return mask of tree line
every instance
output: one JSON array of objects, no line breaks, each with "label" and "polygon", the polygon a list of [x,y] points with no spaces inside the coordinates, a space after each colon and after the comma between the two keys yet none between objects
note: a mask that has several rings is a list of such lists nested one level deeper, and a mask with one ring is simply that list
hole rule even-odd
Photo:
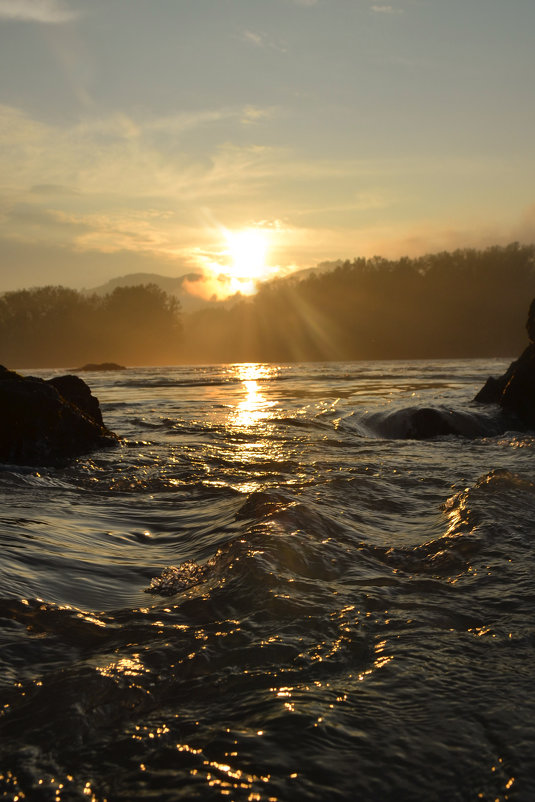
[{"label": "tree line", "polygon": [[291,277],[262,284],[254,297],[236,298],[231,304],[216,304],[194,313],[182,316],[178,300],[154,285],[119,287],[105,297],[89,296],[61,287],[46,287],[7,293],[0,300],[0,362],[11,367],[71,366],[85,362],[114,361],[129,365],[266,361],[495,357],[514,357],[527,342],[524,325],[530,300],[535,296],[535,245],[512,244],[481,249],[464,249],[396,260],[359,258],[337,263],[331,271],[312,273],[306,278]]},{"label": "tree line", "polygon": [[359,258],[340,263],[331,271],[314,274],[303,280],[290,278],[263,285],[254,298],[241,300],[230,309],[214,308],[197,312],[185,321],[186,357],[191,361],[267,361],[505,357],[516,355],[527,342],[524,326],[530,301],[535,295],[535,246],[513,243],[507,246],[494,246],[483,250],[465,249],[396,260]]},{"label": "tree line", "polygon": [[5,293],[0,299],[0,363],[10,367],[35,367],[75,366],[88,362],[113,361],[128,365],[158,364],[174,364],[182,357],[180,348],[182,328],[180,304],[175,297],[166,293],[153,283],[131,287],[118,287],[106,296],[88,295],[60,286],[48,286]]}]

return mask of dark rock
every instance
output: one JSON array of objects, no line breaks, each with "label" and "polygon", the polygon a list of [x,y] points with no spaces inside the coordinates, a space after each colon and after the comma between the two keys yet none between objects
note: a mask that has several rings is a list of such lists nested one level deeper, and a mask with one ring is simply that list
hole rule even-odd
[{"label": "dark rock", "polygon": [[59,392],[63,398],[73,404],[99,425],[103,426],[103,420],[98,399],[91,394],[91,390],[85,382],[77,376],[71,374],[52,378],[49,381]]},{"label": "dark rock", "polygon": [[68,459],[118,442],[118,437],[104,426],[98,402],[82,380],[74,376],[57,377],[49,381],[34,377],[24,377],[0,365],[0,462],[14,464],[37,465],[58,465]]},{"label": "dark rock", "polygon": [[535,298],[531,303],[528,315],[528,319],[526,325],[527,330],[529,339],[531,343],[535,343]]},{"label": "dark rock", "polygon": [[420,408],[412,412],[407,437],[411,439],[426,439],[453,434],[458,434],[456,428],[450,420],[438,410],[433,408]]},{"label": "dark rock", "polygon": [[530,343],[518,359],[513,362],[502,376],[498,378],[489,377],[486,383],[473,400],[483,403],[495,403],[501,406],[504,411],[513,415],[522,423],[530,428],[535,426],[535,298],[530,305],[526,326]]},{"label": "dark rock", "polygon": [[505,388],[507,381],[505,374],[504,376],[497,378],[489,376],[485,384],[477,394],[474,399],[476,401],[482,403],[499,403],[499,401]]},{"label": "dark rock", "polygon": [[439,407],[412,407],[383,411],[366,416],[363,420],[364,429],[376,436],[389,439],[402,439],[425,440],[452,435],[471,438],[485,436],[494,430],[494,426],[481,415],[475,415],[469,411],[461,411],[441,406]]},{"label": "dark rock", "polygon": [[506,383],[499,402],[504,409],[515,414],[530,427],[535,427],[535,344],[531,343],[525,350],[521,356],[509,369],[506,375],[508,379]]},{"label": "dark rock", "polygon": [[87,372],[94,371],[92,372],[105,371],[126,370],[126,367],[112,362],[106,362],[102,363],[88,363],[80,367],[75,369],[78,372]]}]

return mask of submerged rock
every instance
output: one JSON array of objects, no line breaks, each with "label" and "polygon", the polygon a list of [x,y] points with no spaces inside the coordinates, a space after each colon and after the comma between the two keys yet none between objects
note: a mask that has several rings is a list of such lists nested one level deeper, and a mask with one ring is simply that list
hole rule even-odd
[{"label": "submerged rock", "polygon": [[99,404],[84,381],[75,376],[56,377],[48,381],[30,376],[24,377],[0,365],[0,462],[12,464],[39,465],[53,465],[61,463],[68,459],[118,442],[118,437],[104,426]]},{"label": "submerged rock", "polygon": [[411,439],[427,439],[438,436],[442,436],[459,433],[457,428],[450,419],[451,415],[447,415],[436,409],[432,408],[421,408],[413,411],[410,417],[407,437]]},{"label": "submerged rock", "polygon": [[412,407],[399,409],[391,411],[383,411],[366,416],[363,421],[366,432],[375,436],[388,439],[402,439],[425,440],[452,435],[472,438],[484,436],[491,432],[492,428],[484,417],[475,415],[470,412],[454,410],[443,406],[439,407]]},{"label": "submerged rock", "polygon": [[535,298],[530,305],[526,326],[530,343],[518,359],[511,364],[506,372],[499,378],[489,377],[483,388],[479,391],[474,400],[481,403],[495,403],[500,405],[506,412],[511,413],[523,422],[526,426],[535,427]]}]

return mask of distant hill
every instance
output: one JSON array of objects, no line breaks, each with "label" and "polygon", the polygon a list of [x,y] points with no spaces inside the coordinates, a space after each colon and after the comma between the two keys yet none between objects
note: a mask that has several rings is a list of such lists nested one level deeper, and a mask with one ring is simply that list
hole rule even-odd
[{"label": "distant hill", "polygon": [[[313,274],[320,274],[331,271],[342,265],[345,260],[339,259],[340,260],[326,261],[322,262],[313,267],[299,269],[289,274],[286,278],[291,279],[296,279],[301,280],[306,279]],[[282,280],[274,278],[275,281]]]},{"label": "distant hill", "polygon": [[153,273],[148,273],[141,272],[137,273],[133,273],[111,279],[103,285],[84,291],[87,293],[102,295],[108,294],[118,287],[123,286],[133,286],[145,284],[155,284],[165,291],[172,294],[179,294],[183,291],[182,286],[186,280],[196,280],[202,274],[193,272],[175,277],[171,277]]},{"label": "distant hill", "polygon": [[165,276],[153,273],[145,273],[141,272],[126,275],[112,279],[100,286],[84,290],[85,294],[107,295],[111,293],[118,287],[154,284],[167,293],[176,296],[180,301],[184,311],[189,312],[205,307],[209,302],[186,291],[184,287],[185,283],[200,280],[202,274],[198,272],[192,272],[175,277]]},{"label": "distant hill", "polygon": [[[139,272],[126,275],[112,279],[97,287],[83,290],[83,294],[95,294],[101,296],[112,293],[118,287],[155,284],[167,293],[176,296],[179,300],[185,313],[194,312],[216,304],[223,306],[228,306],[240,296],[230,296],[224,301],[207,300],[192,294],[185,288],[185,284],[201,280],[203,276],[201,272],[191,272],[174,277],[165,276],[160,274]],[[285,277],[270,279],[269,283],[276,282],[284,282],[291,279],[303,280],[308,278],[311,274],[321,274],[334,269],[342,264],[342,260],[323,262],[314,267],[297,270]]]}]

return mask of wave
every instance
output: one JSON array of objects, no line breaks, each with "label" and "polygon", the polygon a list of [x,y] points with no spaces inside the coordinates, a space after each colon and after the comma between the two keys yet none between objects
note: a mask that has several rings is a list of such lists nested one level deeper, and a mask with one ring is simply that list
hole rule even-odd
[{"label": "wave", "polygon": [[386,547],[361,544],[362,551],[398,571],[408,574],[422,574],[457,582],[461,576],[471,575],[476,578],[497,543],[499,552],[503,553],[505,532],[508,539],[508,550],[511,555],[515,548],[523,551],[531,545],[527,540],[525,522],[527,509],[535,516],[535,482],[503,469],[496,469],[481,477],[474,484],[448,498],[442,508],[447,530],[439,536],[412,547]]},{"label": "wave", "polygon": [[166,378],[158,375],[153,378],[146,377],[142,378],[127,380],[114,385],[132,389],[155,388],[170,388],[181,387],[185,388],[192,387],[213,387],[226,386],[234,384],[239,384],[242,380],[237,377],[219,378],[185,379],[181,379],[174,377]]},{"label": "wave", "polygon": [[[185,388],[224,387],[241,384],[247,379],[238,372],[231,375],[223,375],[219,372],[213,376],[205,375],[197,378],[190,375],[183,376],[171,375],[166,377],[155,371],[154,375],[138,375],[134,378],[118,378],[114,383],[114,387],[123,387],[129,389]],[[256,377],[253,373],[251,378],[262,383],[285,382],[295,377],[276,374],[270,375],[261,374]]]},{"label": "wave", "polygon": [[319,581],[324,584],[348,581],[359,584],[396,584],[407,579],[425,577],[440,581],[457,582],[460,577],[475,576],[496,540],[503,540],[503,531],[506,526],[511,545],[523,550],[527,547],[525,520],[526,507],[535,512],[535,482],[508,471],[497,469],[482,476],[472,485],[446,499],[439,514],[429,511],[420,525],[424,533],[439,528],[437,535],[415,545],[380,544],[370,541],[370,527],[338,517],[328,506],[297,499],[285,490],[258,491],[251,493],[235,513],[235,519],[240,528],[238,536],[231,539],[204,563],[188,560],[177,566],[169,566],[153,578],[146,592],[167,596],[179,593],[205,581],[225,582],[232,578],[249,586],[254,573],[257,591],[273,584],[271,577],[287,578],[292,582]]},{"label": "wave", "polygon": [[454,435],[469,438],[473,438],[493,436],[503,432],[506,428],[505,419],[494,410],[486,411],[457,410],[442,406],[432,406],[420,407],[414,406],[405,408],[367,413],[355,412],[342,420],[340,426],[352,428],[361,436],[385,439],[406,439],[423,440]]}]

